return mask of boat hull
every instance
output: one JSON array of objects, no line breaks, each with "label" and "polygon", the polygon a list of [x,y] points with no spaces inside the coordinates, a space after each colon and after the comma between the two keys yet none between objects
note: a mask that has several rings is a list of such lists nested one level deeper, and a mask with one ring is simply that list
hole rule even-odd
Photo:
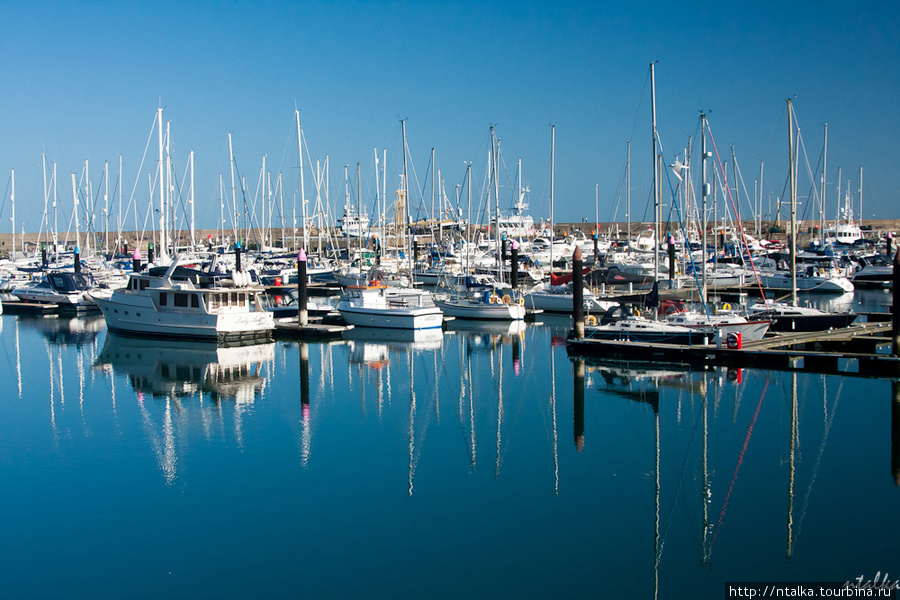
[{"label": "boat hull", "polygon": [[363,327],[410,330],[437,329],[442,327],[443,321],[443,315],[438,307],[407,310],[394,310],[383,308],[376,308],[353,306],[346,302],[342,302],[337,308],[345,322],[356,327]]}]

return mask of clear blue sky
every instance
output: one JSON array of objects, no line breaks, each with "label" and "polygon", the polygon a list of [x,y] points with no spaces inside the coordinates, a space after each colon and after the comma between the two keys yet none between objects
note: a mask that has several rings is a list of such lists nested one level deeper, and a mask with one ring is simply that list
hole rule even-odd
[{"label": "clear blue sky", "polygon": [[[363,200],[370,207],[374,196],[373,148],[388,150],[388,191],[396,189],[401,171],[400,117],[407,119],[407,138],[418,185],[431,194],[426,173],[432,146],[449,195],[463,180],[466,161],[472,161],[477,192],[484,176],[489,126],[495,124],[511,183],[520,158],[534,217],[549,217],[550,125],[556,125],[555,219],[559,222],[595,218],[595,186],[599,186],[600,220],[625,219],[622,185],[628,141],[632,143],[632,219],[653,218],[647,208],[651,175],[649,64],[656,61],[658,127],[667,164],[697,135],[700,109],[707,111],[720,156],[730,159],[732,145],[750,195],[764,160],[764,198],[783,195],[787,169],[786,98],[792,97],[808,158],[814,170],[820,159],[824,124],[828,123],[828,217],[833,219],[837,200],[837,172],[857,190],[859,166],[864,167],[864,218],[900,218],[900,143],[900,3],[895,2],[611,3],[528,4],[516,2],[0,2],[0,185],[4,190],[0,231],[10,231],[9,171],[15,169],[17,230],[37,231],[43,208],[41,152],[57,164],[61,215],[71,212],[71,172],[80,179],[87,159],[95,192],[100,188],[104,161],[109,161],[111,182],[118,178],[118,155],[123,155],[125,201],[138,181],[135,197],[142,215],[149,197],[147,178],[157,157],[155,137],[144,170],[138,171],[158,105],[171,125],[173,159],[180,178],[191,150],[195,151],[198,226],[215,227],[219,209],[219,173],[229,178],[227,134],[232,132],[236,164],[254,194],[264,154],[273,177],[284,174],[287,202],[297,186],[297,148],[293,109],[299,108],[312,160],[330,158],[331,199],[340,215],[344,192],[343,165],[361,163]],[[799,186],[801,196],[810,186],[803,166]],[[511,205],[512,190],[501,191],[503,207]],[[307,164],[307,196],[315,194]]]}]

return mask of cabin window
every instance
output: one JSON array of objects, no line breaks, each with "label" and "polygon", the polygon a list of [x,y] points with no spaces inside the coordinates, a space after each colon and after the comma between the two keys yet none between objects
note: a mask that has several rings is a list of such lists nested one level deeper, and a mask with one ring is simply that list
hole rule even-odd
[{"label": "cabin window", "polygon": [[167,306],[167,296],[168,294],[164,292],[161,292],[159,296],[159,305],[162,306]]},{"label": "cabin window", "polygon": [[191,296],[191,307],[194,308],[199,308],[200,304],[199,303],[199,296],[195,294],[194,294],[192,295]]},{"label": "cabin window", "polygon": [[211,294],[209,297],[209,310],[214,311],[219,307],[219,294]]},{"label": "cabin window", "polygon": [[140,290],[146,290],[149,285],[149,281],[145,280],[141,280],[140,283]]},{"label": "cabin window", "polygon": [[236,292],[232,292],[231,295],[231,304],[235,306],[239,306],[239,294]]},{"label": "cabin window", "polygon": [[173,294],[174,298],[174,305],[177,307],[188,307],[188,294],[181,293],[177,293]]}]

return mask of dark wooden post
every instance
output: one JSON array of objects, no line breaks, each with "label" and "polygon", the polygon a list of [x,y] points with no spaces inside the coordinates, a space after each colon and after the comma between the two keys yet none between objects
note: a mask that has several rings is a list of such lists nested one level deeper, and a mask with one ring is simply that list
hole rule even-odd
[{"label": "dark wooden post", "polygon": [[573,311],[575,334],[576,339],[580,339],[584,338],[584,310],[583,291],[584,287],[583,280],[582,254],[580,248],[576,247],[573,256]]},{"label": "dark wooden post", "polygon": [[668,239],[668,245],[667,249],[668,253],[669,280],[670,284],[670,289],[674,288],[675,268],[675,245],[673,236],[669,234]]},{"label": "dark wooden post", "polygon": [[513,240],[511,244],[511,285],[514,290],[518,288],[518,244],[516,240]]},{"label": "dark wooden post", "polygon": [[77,245],[74,250],[74,273],[81,273],[80,251]]},{"label": "dark wooden post", "polygon": [[305,328],[308,324],[308,313],[307,304],[308,300],[307,291],[307,255],[302,247],[298,254],[298,279],[297,283],[298,287],[298,325]]},{"label": "dark wooden post", "polygon": [[900,308],[898,308],[898,298],[900,298],[900,269],[900,250],[895,255],[893,263],[893,290],[892,294],[893,298],[892,303],[892,352],[894,356],[900,356],[900,319],[898,319],[898,313],[900,313]]}]

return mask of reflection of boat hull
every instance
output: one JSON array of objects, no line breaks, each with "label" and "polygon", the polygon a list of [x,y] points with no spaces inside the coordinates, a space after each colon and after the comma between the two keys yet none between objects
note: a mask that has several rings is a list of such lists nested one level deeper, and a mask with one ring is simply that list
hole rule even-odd
[{"label": "reflection of boat hull", "polygon": [[413,330],[409,329],[393,329],[360,327],[343,332],[342,337],[347,340],[367,342],[375,342],[396,343],[400,345],[406,345],[410,348],[418,350],[439,348],[443,340],[443,330],[439,328]]},{"label": "reflection of boat hull", "polygon": [[97,360],[97,364],[110,364],[115,370],[128,376],[136,391],[157,396],[165,395],[192,396],[202,391],[242,401],[250,401],[260,391],[265,380],[252,365],[274,360],[274,343],[234,346],[223,346],[211,341],[150,340],[117,335],[112,333],[107,335],[105,344]]},{"label": "reflection of boat hull", "polygon": [[[802,276],[798,274],[796,278],[796,285],[798,290],[813,292],[836,293],[852,292],[854,288],[853,284],[847,277]],[[759,278],[763,288],[775,290],[791,290],[792,281],[789,273],[778,272],[773,274],[760,274]]]}]

